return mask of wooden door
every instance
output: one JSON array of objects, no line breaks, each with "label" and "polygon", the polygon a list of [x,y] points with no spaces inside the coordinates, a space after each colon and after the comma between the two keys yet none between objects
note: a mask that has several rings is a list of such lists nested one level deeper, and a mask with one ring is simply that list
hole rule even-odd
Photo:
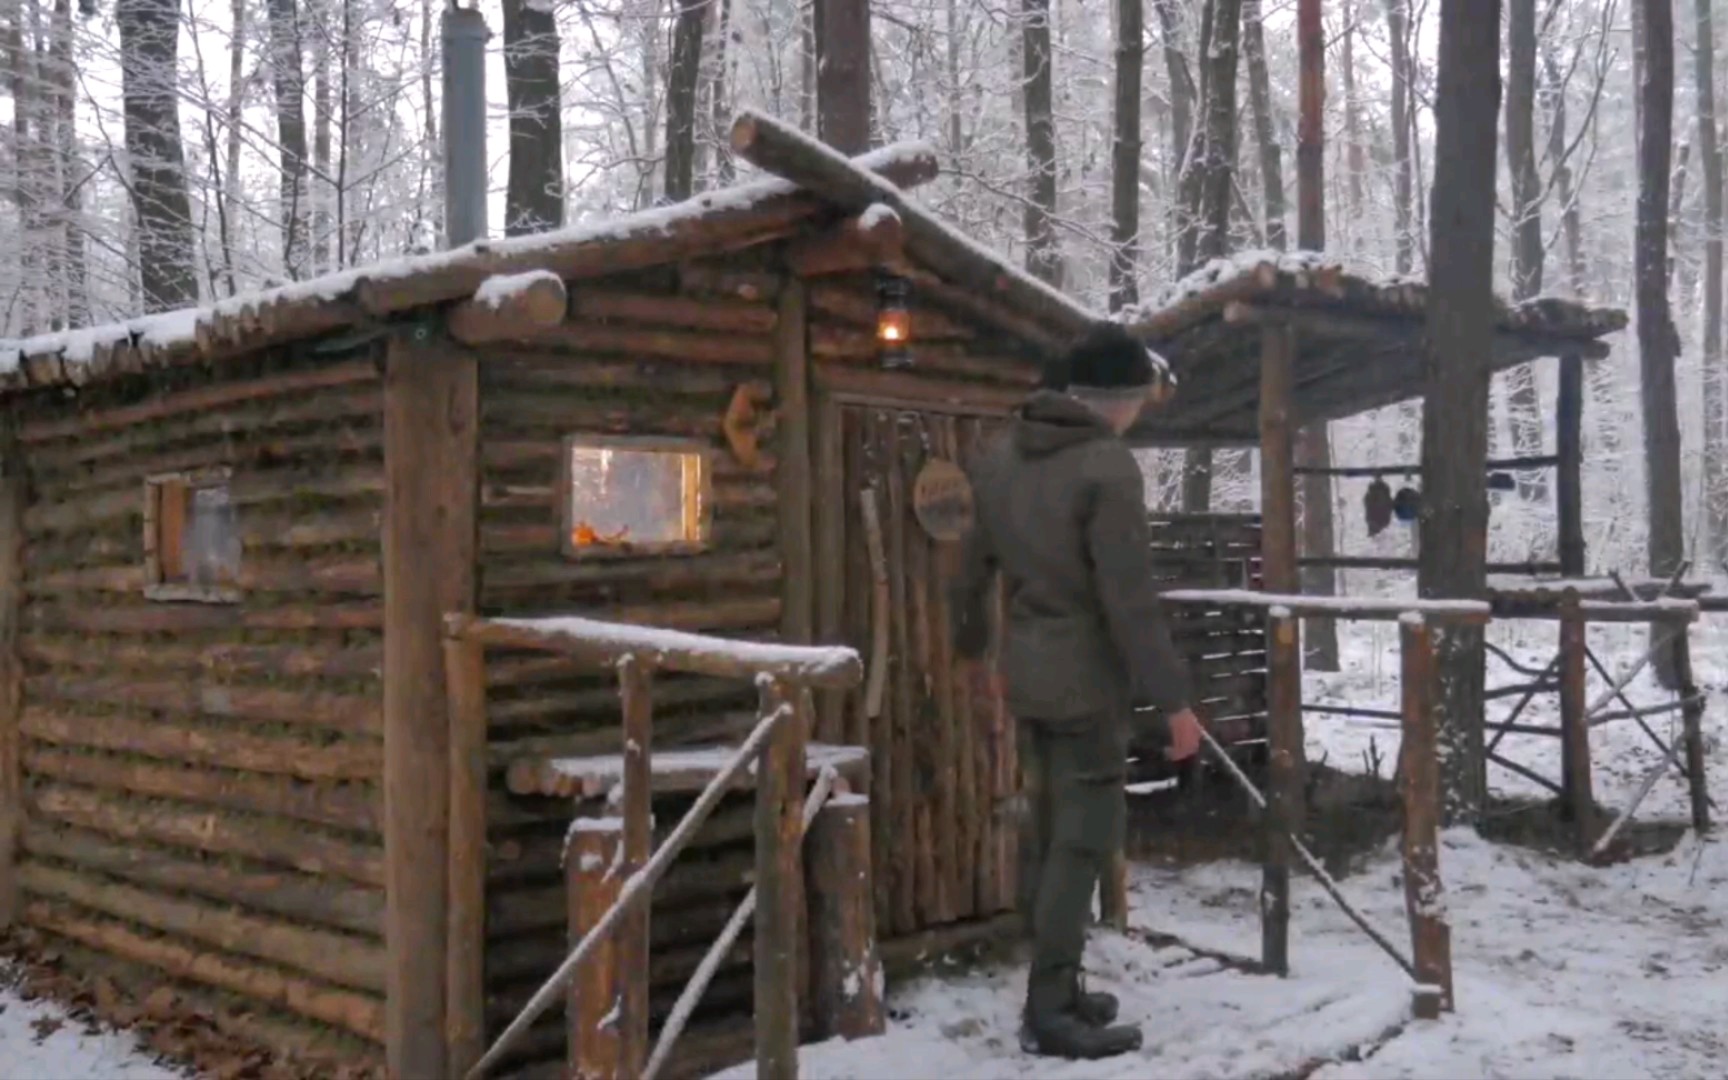
[{"label": "wooden door", "polygon": [[823,640],[842,640],[858,649],[867,669],[864,686],[825,709],[820,737],[867,747],[872,753],[872,833],[878,933],[889,938],[957,920],[985,917],[1013,907],[1017,830],[1012,810],[1020,785],[1012,725],[995,695],[976,692],[967,667],[955,663],[949,632],[947,588],[960,556],[958,542],[933,540],[920,525],[912,509],[913,484],[929,459],[941,458],[966,467],[1001,421],[999,417],[942,414],[915,407],[829,403],[819,432],[817,533],[818,629]]}]

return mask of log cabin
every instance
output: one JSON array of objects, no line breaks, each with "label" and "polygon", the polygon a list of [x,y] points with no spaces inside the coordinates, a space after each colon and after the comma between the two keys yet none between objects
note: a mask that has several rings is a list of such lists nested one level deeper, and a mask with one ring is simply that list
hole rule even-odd
[{"label": "log cabin", "polygon": [[[857,692],[823,694],[811,733],[870,795],[875,928],[888,959],[1002,928],[1012,903],[1017,769],[1009,719],[955,676],[943,580],[970,507],[960,466],[1035,383],[1039,362],[1098,316],[975,245],[903,194],[936,175],[933,152],[899,145],[850,161],[762,117],[742,118],[736,149],[774,177],[599,224],[420,255],[120,324],[0,344],[0,922],[45,937],[76,969],[144,994],[166,981],[183,1008],[228,1018],[257,1042],[307,1058],[386,1063],[395,1076],[445,1073],[447,893],[462,884],[483,891],[484,1030],[495,1034],[562,958],[567,933],[562,857],[571,816],[601,813],[595,794],[555,764],[618,751],[619,697],[604,675],[543,654],[497,650],[487,655],[483,883],[451,883],[445,617],[571,614],[748,640],[853,644],[869,672]],[[651,1007],[656,1023],[751,883],[750,805],[726,802],[653,894]],[[664,677],[653,686],[655,747],[670,750],[734,744],[754,721],[752,686],[706,677]],[[694,1071],[748,1053],[735,1035],[752,990],[747,948],[725,957],[675,1071]],[[548,1022],[510,1064],[518,1072],[558,1070],[564,1031]],[[676,823],[694,788],[656,775],[655,820]]]}]

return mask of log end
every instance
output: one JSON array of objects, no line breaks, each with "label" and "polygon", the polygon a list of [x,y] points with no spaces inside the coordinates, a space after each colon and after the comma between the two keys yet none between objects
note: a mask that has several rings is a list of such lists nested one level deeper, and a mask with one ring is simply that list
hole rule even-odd
[{"label": "log end", "polygon": [[748,159],[748,150],[758,143],[761,117],[752,110],[745,110],[734,119],[729,138],[733,152],[739,156]]}]

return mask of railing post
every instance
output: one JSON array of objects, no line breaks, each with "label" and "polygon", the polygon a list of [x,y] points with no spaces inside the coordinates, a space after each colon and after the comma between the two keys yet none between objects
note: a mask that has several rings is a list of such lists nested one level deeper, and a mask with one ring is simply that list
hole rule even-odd
[{"label": "railing post", "polygon": [[[576,1080],[620,1080],[629,1075],[624,1066],[624,1040],[621,1022],[622,996],[620,954],[621,935],[615,933],[600,941],[576,968],[566,995],[568,1074]],[[625,877],[619,864],[623,854],[624,822],[614,817],[577,819],[568,835],[564,857],[570,945],[579,943],[618,901]]]},{"label": "railing post", "polygon": [[1301,746],[1301,665],[1299,623],[1292,614],[1274,609],[1268,622],[1268,703],[1269,779],[1265,825],[1266,853],[1263,867],[1261,900],[1263,964],[1269,972],[1283,976],[1289,973],[1289,869],[1291,858],[1289,835],[1302,829]]},{"label": "railing post", "polygon": [[799,1011],[797,922],[803,882],[801,852],[802,822],[801,807],[807,733],[796,708],[794,692],[783,681],[765,675],[758,678],[762,718],[787,710],[764,745],[756,770],[755,853],[757,900],[754,946],[754,1002],[757,1076],[762,1080],[796,1080],[798,1073]]},{"label": "railing post", "polygon": [[814,1037],[820,1040],[839,1036],[849,1040],[880,1034],[885,1030],[880,963],[877,955],[871,865],[870,803],[866,795],[836,795],[817,812],[808,837],[809,858],[806,869],[809,901]]},{"label": "railing post", "polygon": [[1127,930],[1128,920],[1127,879],[1127,863],[1125,850],[1118,849],[1110,854],[1105,873],[1101,878],[1099,886],[1100,922],[1120,932]]},{"label": "railing post", "polygon": [[1567,589],[1562,597],[1559,639],[1560,665],[1559,669],[1562,753],[1562,786],[1565,806],[1571,817],[1579,850],[1588,852],[1593,841],[1595,809],[1594,805],[1586,695],[1587,625],[1582,615],[1579,593],[1574,589]]},{"label": "railing post", "polygon": [[1420,615],[1405,615],[1401,621],[1402,732],[1399,769],[1404,811],[1402,850],[1405,897],[1412,942],[1412,960],[1420,983],[1413,995],[1414,1012],[1419,1019],[1435,1019],[1443,1011],[1451,1011],[1454,1005],[1449,930],[1438,863],[1439,772],[1434,711],[1435,660],[1431,632]]},{"label": "railing post", "polygon": [[448,701],[450,774],[446,946],[446,1051],[452,1076],[464,1075],[484,1050],[484,968],[485,936],[487,729],[486,696],[487,692],[484,647],[478,640],[450,635],[444,645]]},{"label": "railing post", "polygon": [[[623,657],[617,664],[621,701],[623,737],[621,811],[623,819],[621,881],[645,866],[652,854],[652,688],[650,668],[633,655]],[[620,928],[616,946],[622,986],[619,1019],[622,1070],[626,1076],[640,1076],[646,1063],[649,1041],[649,977],[650,903],[641,903],[629,914]]]}]

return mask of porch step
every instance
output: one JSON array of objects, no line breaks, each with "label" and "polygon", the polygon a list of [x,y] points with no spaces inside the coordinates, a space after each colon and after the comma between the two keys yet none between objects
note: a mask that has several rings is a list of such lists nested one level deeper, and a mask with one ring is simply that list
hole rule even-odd
[{"label": "porch step", "polygon": [[[606,796],[623,781],[623,754],[619,753],[573,757],[525,756],[511,761],[506,774],[507,789],[514,794],[584,799]],[[696,794],[705,788],[737,751],[737,746],[718,745],[705,747],[668,749],[650,755],[653,794]],[[825,767],[832,767],[856,788],[864,784],[869,774],[869,750],[861,746],[810,743],[806,753],[807,775],[813,777]],[[735,781],[734,789],[743,791],[753,785],[754,765]]]}]

